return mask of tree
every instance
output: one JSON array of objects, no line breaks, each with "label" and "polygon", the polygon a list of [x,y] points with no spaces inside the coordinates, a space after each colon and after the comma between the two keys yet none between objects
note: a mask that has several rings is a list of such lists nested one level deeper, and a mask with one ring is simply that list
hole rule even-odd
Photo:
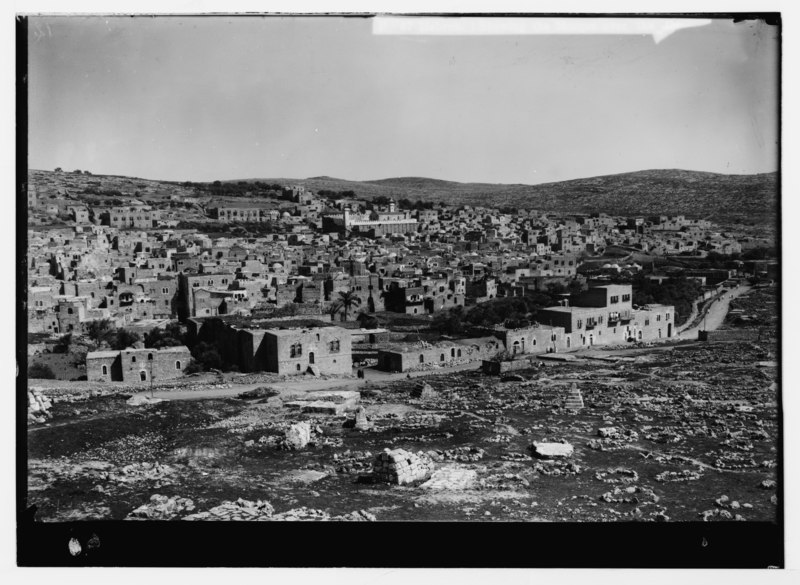
[{"label": "tree", "polygon": [[206,342],[201,342],[192,349],[192,355],[198,366],[206,371],[212,369],[222,370],[224,366],[223,360],[215,346]]},{"label": "tree", "polygon": [[447,311],[440,312],[435,315],[431,324],[431,327],[440,333],[450,335],[464,333],[464,321],[465,315],[461,306],[456,306]]},{"label": "tree", "polygon": [[116,334],[111,343],[113,349],[118,350],[123,350],[134,345],[134,344],[142,340],[138,334],[125,329],[117,329]]},{"label": "tree", "polygon": [[72,334],[68,333],[60,337],[53,349],[53,353],[68,353],[72,340]]},{"label": "tree", "polygon": [[349,291],[344,291],[339,293],[339,302],[341,303],[344,315],[344,320],[347,321],[348,311],[355,306],[360,306],[362,300],[351,290]]},{"label": "tree", "polygon": [[57,167],[55,170],[56,173],[60,173],[63,172],[63,171],[61,167]]},{"label": "tree", "polygon": [[331,316],[331,320],[334,320],[336,315],[342,310],[343,306],[340,301],[336,300],[328,307],[328,312]]},{"label": "tree", "polygon": [[28,372],[28,378],[30,379],[34,378],[39,379],[55,379],[56,377],[54,372],[48,365],[40,363],[34,363],[29,367]]},{"label": "tree", "polygon": [[375,329],[379,327],[379,323],[377,318],[363,311],[358,314],[357,319],[361,328],[366,329]]},{"label": "tree", "polygon": [[86,334],[96,345],[100,345],[104,343],[111,344],[116,335],[116,329],[114,323],[109,319],[102,319],[98,320],[92,321],[86,325]]},{"label": "tree", "polygon": [[146,348],[153,348],[172,347],[185,345],[185,333],[183,328],[180,323],[174,322],[169,324],[162,329],[158,328],[154,329],[145,335],[144,342]]}]

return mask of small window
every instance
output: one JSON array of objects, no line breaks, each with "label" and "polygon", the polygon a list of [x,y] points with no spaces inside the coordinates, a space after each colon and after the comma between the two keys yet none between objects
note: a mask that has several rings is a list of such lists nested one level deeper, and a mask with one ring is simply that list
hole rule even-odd
[{"label": "small window", "polygon": [[296,364],[296,370],[299,371],[301,370],[301,366],[298,362],[298,364]]},{"label": "small window", "polygon": [[152,353],[148,353],[148,361],[152,361],[153,359],[153,355]]},{"label": "small window", "polygon": [[103,365],[102,368],[102,373],[103,375],[107,375],[108,373],[108,369],[106,365]]},{"label": "small window", "polygon": [[440,361],[445,361],[445,354],[443,353],[441,354],[440,355]]},{"label": "small window", "polygon": [[133,363],[137,362],[136,361],[136,356],[132,356],[131,361]]},{"label": "small window", "polygon": [[73,307],[72,309],[71,307],[67,309],[67,313],[69,314],[73,314]]},{"label": "small window", "polygon": [[176,360],[175,365],[176,370],[180,370],[181,368],[181,362]]},{"label": "small window", "polygon": [[419,363],[424,363],[424,355],[420,354],[419,359]]}]

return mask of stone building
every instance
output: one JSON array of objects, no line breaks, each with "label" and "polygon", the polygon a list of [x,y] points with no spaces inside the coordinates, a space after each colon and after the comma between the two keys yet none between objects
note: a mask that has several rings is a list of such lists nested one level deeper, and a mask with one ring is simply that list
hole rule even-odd
[{"label": "stone building", "polygon": [[88,381],[115,382],[157,382],[181,377],[191,358],[190,350],[184,346],[157,349],[147,348],[130,348],[119,351],[97,351],[88,353],[86,359]]},{"label": "stone building", "polygon": [[146,229],[158,227],[160,223],[160,211],[146,206],[127,206],[123,207],[114,207],[104,214],[101,214],[101,220],[104,225],[109,225],[116,228],[127,228]]},{"label": "stone building", "polygon": [[649,341],[674,337],[674,307],[663,305],[652,305],[634,310],[632,304],[632,286],[628,284],[595,286],[574,298],[572,307],[568,305],[545,308],[539,311],[536,318],[539,323],[563,328],[566,335],[567,349],[573,349],[584,346],[618,344],[630,341]]},{"label": "stone building", "polygon": [[[219,307],[225,299],[221,296],[212,296],[210,291],[228,291],[236,278],[235,273],[209,274],[179,274],[178,279],[177,307],[179,317],[184,318],[199,316],[211,316],[219,313]],[[197,307],[199,299],[201,306]]]}]

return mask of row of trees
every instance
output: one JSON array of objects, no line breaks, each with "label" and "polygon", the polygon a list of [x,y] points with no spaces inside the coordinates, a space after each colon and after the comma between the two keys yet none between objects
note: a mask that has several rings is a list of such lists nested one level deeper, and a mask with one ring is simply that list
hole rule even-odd
[{"label": "row of trees", "polygon": [[634,305],[658,304],[673,305],[675,309],[675,324],[680,325],[688,318],[691,313],[693,303],[696,298],[702,294],[703,288],[699,282],[693,279],[689,279],[682,275],[674,276],[660,284],[656,281],[650,280],[640,273],[633,278],[633,296],[632,301]]},{"label": "row of trees", "polygon": [[117,328],[113,321],[109,319],[102,319],[89,322],[86,327],[86,335],[95,347],[107,346],[114,350],[123,350],[142,340],[146,348],[155,348],[179,346],[186,344],[186,333],[181,323],[171,323],[162,329],[154,329],[145,335],[143,340],[139,334],[123,328]]},{"label": "row of trees", "polygon": [[356,197],[356,193],[352,190],[335,191],[335,190],[322,189],[316,192],[320,196],[335,201],[342,199],[348,199]]},{"label": "row of trees", "polygon": [[259,222],[239,222],[235,223],[221,222],[212,222],[180,221],[177,226],[178,229],[196,230],[202,233],[220,233],[243,234],[250,234],[257,236],[283,232],[279,225],[271,221]]},{"label": "row of trees", "polygon": [[[509,328],[526,327],[533,323],[539,310],[557,304],[560,295],[567,294],[575,295],[581,291],[581,284],[574,280],[569,286],[554,283],[547,286],[547,292],[538,292],[521,297],[501,298],[478,304],[467,310],[460,306],[436,314],[430,327],[442,334],[455,335],[464,334],[472,326],[492,327],[501,324]],[[694,300],[703,293],[703,288],[697,281],[680,276],[674,277],[662,284],[649,280],[641,273],[632,280],[633,296],[632,301],[634,305],[662,304],[675,306],[676,324],[681,324],[690,314]]]},{"label": "row of trees", "polygon": [[556,305],[559,295],[569,292],[580,292],[581,284],[576,282],[567,287],[555,282],[548,285],[546,292],[537,292],[521,297],[499,298],[475,305],[468,310],[460,306],[435,314],[431,327],[442,334],[455,335],[466,333],[470,326],[491,327],[501,324],[509,328],[516,328],[530,326],[534,321],[537,313],[541,308]]}]

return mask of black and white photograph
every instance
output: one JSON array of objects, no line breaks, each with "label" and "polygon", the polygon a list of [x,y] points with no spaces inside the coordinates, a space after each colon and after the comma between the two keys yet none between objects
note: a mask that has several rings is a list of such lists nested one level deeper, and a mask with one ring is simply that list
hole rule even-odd
[{"label": "black and white photograph", "polygon": [[[443,566],[495,566],[506,561],[477,555],[476,538],[491,550],[506,540],[527,551],[514,567],[784,567],[781,313],[781,15],[777,13],[595,15],[479,14],[53,14],[17,16],[17,267],[18,563],[25,565],[229,565],[234,542],[245,542],[247,566],[417,566],[440,566],[431,551],[445,537],[465,546]],[[165,562],[168,541],[215,538]],[[255,557],[260,535],[268,535],[272,554]],[[150,537],[153,556],[133,549]],[[384,539],[403,529],[403,546]]]}]

